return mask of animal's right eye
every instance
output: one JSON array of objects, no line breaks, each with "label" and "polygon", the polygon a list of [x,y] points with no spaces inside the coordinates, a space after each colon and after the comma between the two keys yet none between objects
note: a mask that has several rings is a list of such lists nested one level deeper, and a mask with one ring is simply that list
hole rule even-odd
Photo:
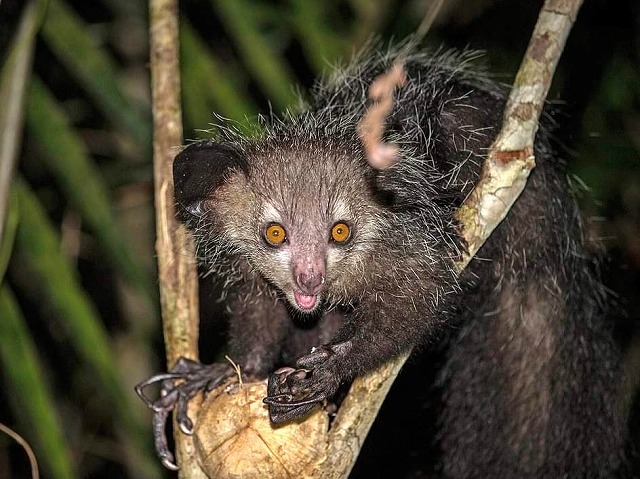
[{"label": "animal's right eye", "polygon": [[286,231],[282,225],[277,223],[270,223],[266,228],[264,232],[264,238],[267,243],[272,246],[278,246],[282,244],[286,241]]}]

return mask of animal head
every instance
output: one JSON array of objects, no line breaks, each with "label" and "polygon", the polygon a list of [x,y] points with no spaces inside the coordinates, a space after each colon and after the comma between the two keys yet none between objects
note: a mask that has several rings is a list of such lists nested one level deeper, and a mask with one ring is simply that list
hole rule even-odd
[{"label": "animal head", "polygon": [[372,197],[366,162],[346,149],[330,143],[299,143],[289,140],[266,142],[240,148],[213,142],[196,143],[183,150],[174,160],[174,183],[179,217],[194,233],[205,261],[215,263],[216,257],[223,251],[244,257],[254,269],[279,290],[296,309],[311,313],[324,301],[343,301],[363,278],[367,260],[377,245],[382,221],[381,208]]}]

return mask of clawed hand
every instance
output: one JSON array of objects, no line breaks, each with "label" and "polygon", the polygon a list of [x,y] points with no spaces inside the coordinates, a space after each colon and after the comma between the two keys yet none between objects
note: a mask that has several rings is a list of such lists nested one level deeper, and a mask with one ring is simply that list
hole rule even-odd
[{"label": "clawed hand", "polygon": [[[166,433],[166,422],[171,411],[176,410],[176,420],[182,432],[190,435],[193,431],[193,423],[187,414],[188,401],[200,391],[210,391],[235,374],[233,367],[227,363],[216,363],[209,365],[204,365],[198,362],[184,358],[180,358],[168,373],[155,375],[135,386],[136,394],[154,411],[153,422],[153,430],[156,452],[165,467],[171,470],[178,470],[173,453],[169,450]],[[153,401],[144,394],[144,390],[147,386],[161,382],[160,398]]]},{"label": "clawed hand", "polygon": [[287,367],[279,369],[269,376],[268,387],[268,395],[263,401],[269,405],[269,418],[275,424],[302,417],[319,404],[333,396],[344,379],[340,371],[343,356],[350,348],[350,342],[345,342],[334,345],[328,345],[316,348],[309,354],[299,358],[296,363],[296,368]]},{"label": "clawed hand", "polygon": [[[187,413],[188,401],[200,391],[209,392],[237,373],[229,363],[217,363],[206,365],[181,357],[169,372],[153,376],[135,387],[136,392],[153,412],[153,430],[156,452],[165,467],[172,470],[178,470],[173,453],[169,450],[166,433],[166,422],[171,412],[176,410],[176,419],[181,431],[186,434],[193,433],[193,423]],[[274,424],[302,417],[322,402],[332,397],[345,378],[340,368],[344,355],[352,348],[349,341],[315,348],[310,354],[300,357],[296,362],[296,368],[286,367],[280,368],[269,376],[267,396],[264,401],[269,407],[269,417]],[[144,393],[146,387],[160,382],[160,399],[150,400]]]}]

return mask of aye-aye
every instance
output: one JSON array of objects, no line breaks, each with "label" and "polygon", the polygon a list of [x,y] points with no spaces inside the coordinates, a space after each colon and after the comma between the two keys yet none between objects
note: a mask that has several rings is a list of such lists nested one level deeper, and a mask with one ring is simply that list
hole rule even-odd
[{"label": "aye-aye", "polygon": [[[524,191],[507,216],[459,278],[454,263],[465,247],[454,214],[479,178],[484,158],[501,122],[506,92],[471,65],[474,53],[411,53],[405,56],[406,83],[395,92],[395,106],[386,119],[384,140],[399,147],[397,162],[387,169],[375,170],[367,162],[356,128],[368,105],[367,89],[375,78],[391,66],[398,54],[388,52],[363,55],[316,87],[304,111],[264,120],[261,133],[246,138],[230,127],[221,127],[215,140],[192,143],[174,161],[175,196],[179,217],[195,236],[198,258],[222,288],[230,318],[228,353],[248,378],[270,378],[266,401],[273,423],[299,418],[333,397],[340,386],[413,347],[436,342],[444,330],[451,338],[441,376],[444,390],[439,418],[440,471],[447,477],[611,477],[622,465],[624,421],[616,398],[619,385],[619,355],[603,319],[604,294],[587,256],[577,207],[568,190],[563,163],[551,149],[543,127],[534,146],[537,164]],[[187,400],[200,390],[209,390],[235,373],[228,363],[205,365],[181,359],[170,375],[159,375],[139,386],[163,379],[163,396],[151,405],[156,412],[156,448],[165,465],[174,466],[162,425],[168,413],[176,407],[180,426],[187,433],[193,426],[186,413]]]}]

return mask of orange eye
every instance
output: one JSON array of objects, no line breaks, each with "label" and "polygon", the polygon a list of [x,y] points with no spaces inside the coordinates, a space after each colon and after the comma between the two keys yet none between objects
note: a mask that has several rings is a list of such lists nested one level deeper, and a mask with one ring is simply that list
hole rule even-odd
[{"label": "orange eye", "polygon": [[346,223],[342,222],[338,222],[331,228],[331,236],[332,240],[338,243],[344,243],[350,239],[351,234],[350,227]]},{"label": "orange eye", "polygon": [[270,223],[267,227],[264,234],[264,237],[268,244],[274,246],[278,246],[285,242],[286,238],[286,232],[283,226],[279,224],[275,223]]}]

